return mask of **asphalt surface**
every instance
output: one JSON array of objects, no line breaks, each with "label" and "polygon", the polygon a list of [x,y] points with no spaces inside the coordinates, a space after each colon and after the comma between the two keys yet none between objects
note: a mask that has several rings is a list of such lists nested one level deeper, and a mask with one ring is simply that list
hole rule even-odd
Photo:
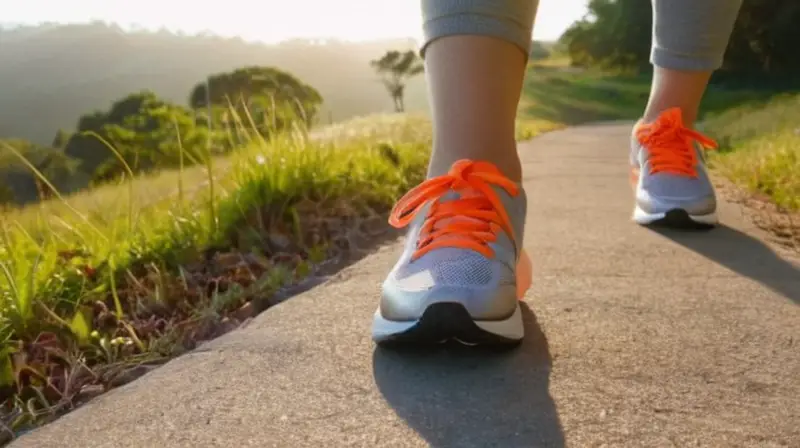
[{"label": "asphalt surface", "polygon": [[368,333],[381,281],[401,250],[398,242],[386,245],[324,284],[268,310],[246,326],[208,344],[12,443],[12,447],[294,447],[580,447],[619,446],[800,447],[800,263],[766,243],[738,206],[722,204],[722,226],[709,232],[658,232],[638,227],[630,221],[632,202],[626,167],[629,125],[611,124],[579,127],[546,134],[520,147],[526,175],[525,182],[530,201],[525,242],[534,264],[534,286],[526,298],[527,341],[517,350],[503,354],[458,350],[431,352],[393,352],[374,348]]}]

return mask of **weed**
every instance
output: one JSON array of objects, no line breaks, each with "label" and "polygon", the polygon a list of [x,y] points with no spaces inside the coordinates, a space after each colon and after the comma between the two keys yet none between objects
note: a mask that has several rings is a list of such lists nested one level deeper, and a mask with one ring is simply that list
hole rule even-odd
[{"label": "weed", "polygon": [[[311,132],[299,127],[264,138],[251,138],[249,145],[225,157],[211,157],[211,150],[197,166],[136,177],[130,171],[123,181],[66,197],[54,191],[55,199],[0,214],[0,391],[4,404],[0,420],[7,427],[6,439],[66,412],[98,393],[123,384],[157,365],[231,329],[272,305],[275,294],[311,275],[326,261],[340,257],[352,246],[355,232],[367,232],[365,222],[384,215],[399,196],[424,178],[431,140],[430,124],[424,116],[387,115],[367,118]],[[530,120],[518,124],[518,135],[526,138],[557,126],[553,123]]]}]

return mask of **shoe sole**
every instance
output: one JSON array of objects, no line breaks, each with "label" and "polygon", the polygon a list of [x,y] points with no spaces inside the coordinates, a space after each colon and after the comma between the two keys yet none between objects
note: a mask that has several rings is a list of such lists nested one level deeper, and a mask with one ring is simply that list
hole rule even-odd
[{"label": "shoe sole", "polygon": [[[502,320],[475,320],[461,302],[441,302],[429,305],[418,320],[408,321],[394,321],[386,319],[380,314],[380,308],[374,312],[372,328],[372,339],[380,345],[429,344],[444,343],[452,340],[465,345],[512,346],[519,344],[524,336],[524,327],[519,302],[509,318]],[[527,252],[523,249],[516,269],[517,299],[522,301],[532,282],[532,264]]]},{"label": "shoe sole", "polygon": [[524,332],[521,310],[518,303],[513,314],[505,320],[491,321],[475,321],[462,304],[455,302],[443,302],[430,305],[419,320],[414,321],[400,322],[387,320],[382,317],[379,310],[375,312],[373,320],[373,340],[383,346],[406,345],[427,345],[455,341],[465,345],[498,346],[513,346],[519,344],[523,338]]},{"label": "shoe sole", "polygon": [[[689,214],[686,210],[677,207],[666,212],[654,213],[648,213],[641,209],[637,204],[634,209],[632,218],[638,225],[691,230],[706,230],[715,227],[718,223],[718,217],[716,212],[702,215]],[[630,175],[630,184],[635,196],[638,184],[639,174],[639,170],[635,168],[631,168]]]},{"label": "shoe sole", "polygon": [[679,229],[691,230],[695,229],[700,230],[705,230],[710,229],[716,226],[718,222],[718,218],[716,213],[701,215],[691,215],[683,209],[676,208],[666,212],[658,213],[645,213],[640,207],[636,206],[633,215],[633,219],[636,223],[644,226],[665,227]]}]

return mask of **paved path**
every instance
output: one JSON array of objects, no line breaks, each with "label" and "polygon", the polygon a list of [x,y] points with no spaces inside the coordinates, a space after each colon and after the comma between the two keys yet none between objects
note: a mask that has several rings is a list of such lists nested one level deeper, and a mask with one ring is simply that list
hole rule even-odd
[{"label": "paved path", "polygon": [[15,442],[13,447],[149,447],[481,447],[707,446],[722,447],[800,447],[800,265],[763,244],[736,206],[723,205],[723,226],[709,233],[657,233],[630,223],[631,201],[626,172],[628,126],[596,125],[550,133],[521,148],[530,200],[526,246],[534,257],[535,285],[526,298],[528,338],[520,349],[502,356],[458,351],[443,353],[399,353],[376,350],[368,335],[380,282],[401,249],[398,243],[386,246],[323,285],[267,311],[250,324],[211,343]]}]

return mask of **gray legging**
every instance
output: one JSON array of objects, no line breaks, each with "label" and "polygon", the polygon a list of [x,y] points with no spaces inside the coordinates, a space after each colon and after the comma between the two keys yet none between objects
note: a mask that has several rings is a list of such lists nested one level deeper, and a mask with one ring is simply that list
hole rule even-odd
[{"label": "gray legging", "polygon": [[[652,0],[654,16],[653,40],[651,62],[659,67],[676,70],[707,71],[716,70],[721,66],[727,43],[743,0]],[[421,0],[425,41],[422,50],[432,41],[441,37],[460,34],[483,35],[500,38],[514,43],[527,53],[531,39],[533,23],[539,0]]]}]

